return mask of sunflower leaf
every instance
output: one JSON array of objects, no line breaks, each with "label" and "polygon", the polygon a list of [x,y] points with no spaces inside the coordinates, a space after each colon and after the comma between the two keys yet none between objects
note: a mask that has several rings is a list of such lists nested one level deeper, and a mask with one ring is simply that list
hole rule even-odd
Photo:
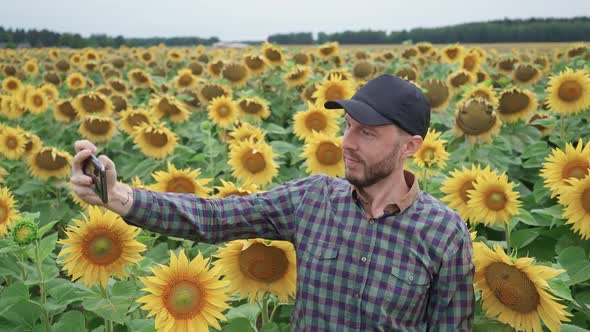
[{"label": "sunflower leaf", "polygon": [[584,248],[578,247],[570,247],[563,250],[558,256],[557,260],[562,267],[567,270],[570,280],[566,283],[569,285],[575,285],[590,279],[590,262],[587,257]]},{"label": "sunflower leaf", "polygon": [[52,331],[81,331],[85,329],[85,322],[84,313],[77,311],[70,311],[63,314],[59,320],[52,325]]},{"label": "sunflower leaf", "polygon": [[515,248],[519,249],[527,245],[535,240],[542,232],[546,228],[540,227],[535,227],[537,228],[532,228],[516,231],[511,234],[511,245]]}]

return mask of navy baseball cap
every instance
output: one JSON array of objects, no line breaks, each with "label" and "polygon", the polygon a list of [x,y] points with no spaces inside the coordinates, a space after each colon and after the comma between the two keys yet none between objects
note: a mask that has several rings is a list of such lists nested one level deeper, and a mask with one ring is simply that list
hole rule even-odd
[{"label": "navy baseball cap", "polygon": [[394,124],[412,135],[420,135],[423,139],[428,131],[430,120],[430,106],[426,97],[420,89],[412,83],[404,79],[392,75],[384,74],[369,81],[354,94],[351,99],[327,101],[323,106],[328,109],[344,109],[354,119],[363,125],[381,125]]}]

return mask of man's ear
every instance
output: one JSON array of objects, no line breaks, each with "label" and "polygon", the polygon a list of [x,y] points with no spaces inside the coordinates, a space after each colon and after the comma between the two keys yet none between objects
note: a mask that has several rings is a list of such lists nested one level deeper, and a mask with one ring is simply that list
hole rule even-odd
[{"label": "man's ear", "polygon": [[401,156],[404,159],[408,158],[412,156],[419,150],[423,143],[423,138],[419,135],[412,135],[414,136],[409,136],[406,138],[406,142],[402,145]]}]

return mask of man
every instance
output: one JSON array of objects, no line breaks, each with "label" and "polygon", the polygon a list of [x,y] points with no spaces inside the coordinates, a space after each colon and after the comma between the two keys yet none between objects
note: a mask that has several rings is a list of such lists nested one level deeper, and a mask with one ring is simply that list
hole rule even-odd
[{"label": "man", "polygon": [[[424,94],[410,82],[390,75],[382,75],[368,82],[349,100],[328,101],[326,108],[345,108],[347,125],[342,142],[346,179],[317,175],[291,181],[267,192],[243,197],[232,196],[222,199],[205,199],[186,194],[157,193],[135,189],[116,181],[115,164],[105,156],[98,157],[106,166],[110,201],[106,207],[120,214],[129,224],[166,234],[214,243],[240,238],[261,238],[289,240],[296,246],[298,267],[296,301],[292,316],[292,330],[297,331],[466,331],[471,329],[474,309],[472,246],[466,225],[458,215],[426,192],[420,191],[415,175],[403,169],[404,161],[419,149],[427,132],[430,119],[430,108]],[[89,141],[77,141],[71,181],[75,192],[88,203],[102,205],[92,189],[92,180],[81,172],[81,163],[97,149]]]}]

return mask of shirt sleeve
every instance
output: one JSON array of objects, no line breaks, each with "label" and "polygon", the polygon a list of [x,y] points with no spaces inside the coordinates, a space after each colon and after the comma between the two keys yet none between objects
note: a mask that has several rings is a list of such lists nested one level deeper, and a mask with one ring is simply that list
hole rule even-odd
[{"label": "shirt sleeve", "polygon": [[269,191],[245,196],[231,196],[224,198],[202,198],[192,194],[168,193],[163,193],[133,188],[134,201],[130,211],[122,218],[129,224],[162,234],[190,239],[198,242],[217,243],[236,239],[253,238],[259,237],[267,239],[287,240],[292,241],[296,225],[295,213],[305,193],[308,186],[315,182],[314,176],[290,181]]},{"label": "shirt sleeve", "polygon": [[473,323],[475,304],[473,283],[474,273],[474,268],[472,260],[472,244],[469,233],[462,220],[458,220],[462,223],[462,230],[456,233],[461,235],[454,245],[450,245],[445,251],[443,260],[438,274],[433,284],[431,291],[429,304],[427,309],[428,331],[471,331]]}]

